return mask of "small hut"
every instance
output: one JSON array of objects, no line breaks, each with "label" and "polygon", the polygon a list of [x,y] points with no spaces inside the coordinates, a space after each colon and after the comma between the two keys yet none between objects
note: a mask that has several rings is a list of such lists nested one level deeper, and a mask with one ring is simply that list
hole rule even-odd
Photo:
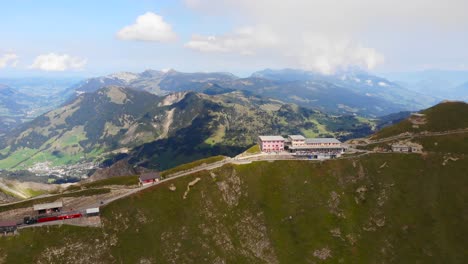
[{"label": "small hut", "polygon": [[141,185],[149,184],[158,182],[161,180],[161,176],[160,176],[159,172],[146,172],[148,173],[141,174],[139,177],[139,181]]}]

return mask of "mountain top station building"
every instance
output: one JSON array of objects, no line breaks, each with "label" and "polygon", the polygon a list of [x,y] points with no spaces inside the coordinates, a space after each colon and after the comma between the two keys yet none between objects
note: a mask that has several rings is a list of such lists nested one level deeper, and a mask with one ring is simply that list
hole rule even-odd
[{"label": "mountain top station building", "polygon": [[287,144],[293,147],[300,147],[305,146],[305,142],[306,138],[304,136],[300,135],[289,135],[287,139]]},{"label": "mountain top station building", "polygon": [[345,148],[341,142],[334,138],[306,138],[301,135],[289,135],[286,139],[281,136],[259,136],[258,142],[262,152],[282,152],[286,150],[296,156],[307,156],[312,159],[326,159],[339,157],[345,152]]},{"label": "mountain top station building", "polygon": [[284,147],[285,139],[281,136],[259,136],[258,141],[258,143],[262,152],[279,152],[284,151]]}]

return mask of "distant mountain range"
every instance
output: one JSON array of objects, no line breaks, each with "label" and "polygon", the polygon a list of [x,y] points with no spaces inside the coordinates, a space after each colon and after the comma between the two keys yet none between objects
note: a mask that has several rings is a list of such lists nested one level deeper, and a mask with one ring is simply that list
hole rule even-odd
[{"label": "distant mountain range", "polygon": [[78,93],[89,92],[93,92],[101,88],[109,85],[130,87],[135,89],[149,92],[158,95],[165,95],[173,92],[186,91],[198,91],[203,87],[210,83],[215,83],[219,85],[223,85],[239,78],[229,73],[183,73],[172,70],[165,71],[147,70],[141,73],[122,72],[100,77],[91,78],[83,81],[70,88]]},{"label": "distant mountain range", "polygon": [[39,78],[19,78],[15,79],[7,78],[0,78],[0,136],[9,131],[14,127],[26,121],[32,120],[35,117],[43,113],[51,110],[57,107],[68,99],[75,92],[66,91],[72,84],[77,82],[78,78],[59,78],[55,79]]},{"label": "distant mountain range", "polygon": [[53,166],[71,164],[88,160],[92,161],[100,157],[106,157],[112,153],[127,157],[135,164],[160,168],[166,168],[203,157],[220,154],[233,155],[240,153],[255,142],[259,134],[295,134],[299,133],[309,136],[334,136],[344,139],[351,137],[368,135],[372,130],[373,126],[372,122],[349,115],[334,116],[272,99],[266,99],[245,91],[233,91],[214,85],[207,85],[200,93],[192,92],[178,92],[162,97],[143,91],[115,86],[109,86],[90,93],[82,94],[63,106],[40,116],[30,122],[21,125],[5,136],[1,143],[0,158],[0,168],[12,170],[25,169],[38,164]]},{"label": "distant mountain range", "polygon": [[13,89],[9,86],[0,84],[0,105],[2,113],[17,114],[23,113],[29,106],[28,105],[33,99],[32,97]]},{"label": "distant mountain range", "polygon": [[427,71],[395,73],[386,73],[385,76],[393,80],[408,89],[419,93],[430,94],[440,100],[447,99],[468,101],[468,71],[458,71],[436,70],[425,70]]},{"label": "distant mountain range", "polygon": [[13,127],[22,122],[22,121],[27,115],[27,113],[30,109],[30,105],[34,102],[34,98],[9,87],[10,86],[0,84],[0,124],[1,122],[0,130],[0,134],[6,133],[8,131]]},{"label": "distant mountain range", "polygon": [[185,91],[201,91],[209,85],[217,85],[226,89],[245,90],[255,94],[297,104],[306,107],[332,113],[343,114],[348,114],[352,113],[372,117],[381,116],[400,111],[422,109],[434,104],[436,100],[430,96],[426,96],[416,92],[407,90],[399,85],[382,78],[360,71],[352,71],[342,72],[332,75],[324,75],[306,71],[290,69],[278,70],[267,70],[253,73],[249,78],[240,78],[228,73],[183,73],[172,70],[166,71],[160,71],[148,70],[141,73],[132,73],[126,72],[88,79],[72,87],[78,94],[85,92],[92,92],[100,88],[110,85],[124,86],[146,91],[159,95],[164,95],[172,92]]}]

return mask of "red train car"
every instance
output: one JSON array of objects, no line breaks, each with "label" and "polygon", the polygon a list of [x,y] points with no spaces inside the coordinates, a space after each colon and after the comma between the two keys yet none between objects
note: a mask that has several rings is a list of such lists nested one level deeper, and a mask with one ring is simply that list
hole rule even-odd
[{"label": "red train car", "polygon": [[38,218],[37,221],[38,223],[42,223],[47,222],[61,220],[69,219],[78,218],[82,217],[82,213],[76,212],[71,212],[69,213],[65,213],[58,215],[51,215]]},{"label": "red train car", "polygon": [[59,216],[58,215],[58,220],[71,219],[75,218],[79,218],[83,216],[81,215],[83,214],[79,213],[73,212],[75,213],[63,214]]},{"label": "red train car", "polygon": [[59,220],[58,216],[45,216],[47,217],[42,217],[37,219],[37,222],[40,223],[54,221]]}]

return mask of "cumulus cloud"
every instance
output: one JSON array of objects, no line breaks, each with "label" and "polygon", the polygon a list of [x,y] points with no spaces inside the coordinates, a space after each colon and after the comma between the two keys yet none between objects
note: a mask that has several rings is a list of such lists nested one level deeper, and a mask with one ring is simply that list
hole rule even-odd
[{"label": "cumulus cloud", "polygon": [[16,54],[12,53],[7,53],[0,56],[0,70],[1,68],[10,67],[16,67],[16,66],[18,62],[18,57]]},{"label": "cumulus cloud", "polygon": [[378,65],[384,62],[384,56],[373,48],[369,48],[358,45],[347,39],[336,39],[332,40],[324,36],[305,35],[299,45],[288,54],[302,68],[317,71],[326,74],[331,74],[338,69],[357,66],[361,68],[370,70],[373,69]]},{"label": "cumulus cloud", "polygon": [[164,21],[163,17],[151,12],[144,13],[146,14],[138,16],[135,23],[131,25],[126,26],[117,32],[117,37],[122,40],[135,40],[142,41],[165,42],[169,42],[175,40],[177,36],[172,29],[171,25]]},{"label": "cumulus cloud", "polygon": [[196,35],[192,36],[191,40],[185,44],[185,47],[198,51],[208,53],[235,53],[243,55],[255,55],[259,53],[282,60],[290,66],[316,71],[326,74],[332,74],[336,69],[357,66],[366,69],[373,69],[384,61],[384,56],[374,49],[363,47],[354,43],[347,39],[331,39],[326,36],[322,35],[304,33],[300,34],[282,34],[282,32],[275,31],[267,26],[260,27],[246,27],[224,35],[214,36],[208,36]]},{"label": "cumulus cloud", "polygon": [[[367,69],[373,69],[384,62],[383,50],[395,50],[381,38],[391,39],[395,43],[399,43],[403,40],[396,32],[407,32],[407,36],[413,36],[412,32],[423,32],[429,28],[446,32],[456,29],[465,30],[468,26],[468,20],[464,10],[468,10],[468,0],[436,0],[432,1],[416,0],[409,1],[403,0],[352,0],[348,1],[334,0],[207,0],[185,0],[186,6],[205,15],[222,16],[255,28],[259,25],[263,25],[263,30],[269,32],[269,36],[275,36],[275,42],[268,46],[271,50],[269,58],[274,58],[279,64],[330,73],[341,67],[358,66]],[[203,36],[195,35],[185,46],[204,52],[234,52],[241,53],[247,50],[254,55],[265,47],[257,44],[263,38],[254,32],[250,35],[241,35],[234,32],[211,36]]]},{"label": "cumulus cloud", "polygon": [[215,36],[214,35],[210,36],[196,35],[192,36],[191,40],[185,44],[185,47],[202,52],[235,52],[244,55],[254,55],[258,50],[275,46],[279,42],[275,34],[265,27],[244,27],[235,30],[234,32],[223,35]]},{"label": "cumulus cloud", "polygon": [[37,56],[32,65],[28,68],[41,70],[46,71],[58,71],[75,70],[79,70],[83,69],[87,62],[87,60],[82,58],[71,56],[67,54],[62,54],[48,53],[50,54],[45,54]]}]

